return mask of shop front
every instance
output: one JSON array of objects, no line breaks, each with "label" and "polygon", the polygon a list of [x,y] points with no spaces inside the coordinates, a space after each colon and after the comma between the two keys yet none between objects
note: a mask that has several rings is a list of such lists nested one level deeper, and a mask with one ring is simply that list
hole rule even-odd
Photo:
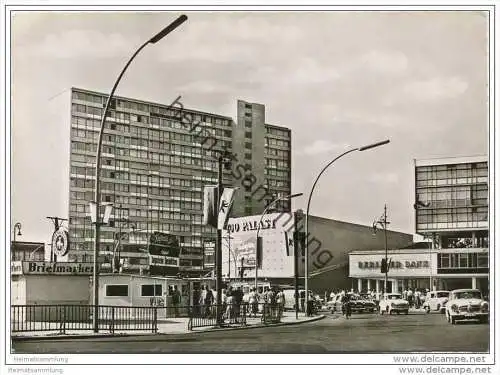
[{"label": "shop front", "polygon": [[[402,250],[391,250],[387,252],[389,264],[389,270],[387,274],[387,292],[400,292],[408,288],[413,289],[429,290],[436,289],[435,281],[437,274],[437,266],[436,268],[437,253],[435,250],[423,249],[406,249]],[[382,261],[385,257],[385,250],[374,250],[370,251],[352,251],[349,255],[349,276],[353,282],[353,288],[359,292],[373,291],[382,292],[384,288],[385,278],[385,273],[381,273]]]}]

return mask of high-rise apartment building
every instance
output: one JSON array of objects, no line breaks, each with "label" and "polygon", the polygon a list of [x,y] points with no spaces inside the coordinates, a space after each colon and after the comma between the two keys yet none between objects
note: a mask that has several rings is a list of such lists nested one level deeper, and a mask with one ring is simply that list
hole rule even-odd
[{"label": "high-rise apartment building", "polygon": [[488,167],[486,155],[475,157],[460,157],[437,159],[415,160],[416,232],[433,239],[434,249],[437,253],[437,273],[434,277],[435,287],[448,290],[456,288],[481,288],[484,292],[488,290],[489,258],[488,195]]},{"label": "high-rise apartment building", "polygon": [[[111,258],[118,245],[135,243],[146,252],[150,233],[161,232],[177,236],[181,249],[179,266],[181,271],[200,271],[210,266],[204,263],[204,249],[210,249],[216,234],[215,230],[202,224],[203,186],[217,184],[217,151],[229,150],[234,155],[233,170],[223,170],[223,184],[240,187],[236,194],[232,216],[260,213],[273,197],[290,193],[291,134],[289,129],[265,124],[265,109],[263,105],[238,101],[237,122],[230,117],[184,108],[180,102],[159,104],[129,98],[115,97],[106,121],[101,154],[101,202],[114,204],[109,225],[101,227],[100,253],[102,265],[111,264]],[[71,94],[71,133],[69,206],[70,260],[87,261],[92,260],[94,231],[89,215],[89,202],[94,199],[95,177],[95,159],[100,121],[108,94],[73,88]],[[120,252],[129,271],[149,269],[148,257],[138,252]],[[285,202],[275,210],[290,210],[289,202]]]}]

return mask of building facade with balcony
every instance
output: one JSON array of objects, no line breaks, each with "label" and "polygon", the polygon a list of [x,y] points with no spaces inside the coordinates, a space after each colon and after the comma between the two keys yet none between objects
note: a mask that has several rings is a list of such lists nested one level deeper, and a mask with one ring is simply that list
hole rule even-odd
[{"label": "building facade with balcony", "polygon": [[[217,153],[228,149],[234,156],[232,170],[223,171],[223,184],[238,187],[233,208],[237,213],[240,209],[249,214],[259,214],[272,196],[290,194],[290,163],[291,137],[289,129],[266,124],[264,120],[265,106],[238,100],[236,122],[230,117],[186,108],[179,102],[160,104],[130,98],[116,97],[112,100],[104,131],[101,158],[101,202],[114,204],[109,225],[101,227],[100,264],[111,264],[122,231],[134,232],[135,244],[147,249],[150,236],[154,231],[177,236],[180,244],[179,271],[204,271],[204,242],[215,242],[215,229],[203,225],[202,210],[203,186],[217,184]],[[108,94],[75,88],[71,89],[69,220],[70,249],[68,255],[68,261],[92,262],[94,229],[89,216],[89,202],[94,200],[96,151],[101,118]],[[143,269],[144,254],[128,257],[127,261],[137,269]],[[290,210],[286,204],[278,210]],[[128,239],[120,239],[120,246]],[[123,271],[129,271],[124,265]]]},{"label": "building facade with balcony", "polygon": [[436,255],[436,269],[433,278],[433,287],[438,289],[479,288],[486,294],[489,290],[489,236],[488,213],[488,160],[486,156],[473,156],[418,160],[414,160],[415,178],[415,214],[416,232],[430,240],[433,251]]}]

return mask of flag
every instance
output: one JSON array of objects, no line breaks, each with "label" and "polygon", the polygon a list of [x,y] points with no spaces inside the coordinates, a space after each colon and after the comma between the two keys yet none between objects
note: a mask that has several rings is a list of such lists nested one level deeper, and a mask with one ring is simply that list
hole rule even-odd
[{"label": "flag", "polygon": [[204,186],[204,190],[203,213],[203,225],[209,225],[215,228],[217,225],[217,212],[216,208],[217,198],[217,186],[208,185]]},{"label": "flag", "polygon": [[227,224],[229,217],[229,212],[231,208],[233,201],[233,196],[236,189],[234,188],[224,188],[220,200],[218,215],[217,225],[217,229],[221,230],[225,228]]}]

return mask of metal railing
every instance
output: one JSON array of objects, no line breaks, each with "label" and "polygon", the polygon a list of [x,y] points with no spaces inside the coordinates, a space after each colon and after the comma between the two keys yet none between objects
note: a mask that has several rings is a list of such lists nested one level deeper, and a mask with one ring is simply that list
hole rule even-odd
[{"label": "metal railing", "polygon": [[[11,305],[11,332],[57,331],[62,334],[70,331],[93,330],[92,319],[93,309],[94,305]],[[116,331],[150,331],[154,333],[158,332],[158,319],[156,307],[105,306],[104,306],[99,306],[99,331],[108,331],[113,334]]]},{"label": "metal railing", "polygon": [[[284,309],[283,305],[263,303],[252,304],[244,303],[239,305],[230,305],[224,304],[220,305],[220,310],[217,305],[198,305],[190,306],[189,311],[189,315],[188,330],[199,327],[214,327],[218,325],[223,326],[246,326],[249,318],[258,319],[264,324],[271,324],[280,323]],[[220,324],[218,324],[217,315],[218,309],[221,315]]]}]

